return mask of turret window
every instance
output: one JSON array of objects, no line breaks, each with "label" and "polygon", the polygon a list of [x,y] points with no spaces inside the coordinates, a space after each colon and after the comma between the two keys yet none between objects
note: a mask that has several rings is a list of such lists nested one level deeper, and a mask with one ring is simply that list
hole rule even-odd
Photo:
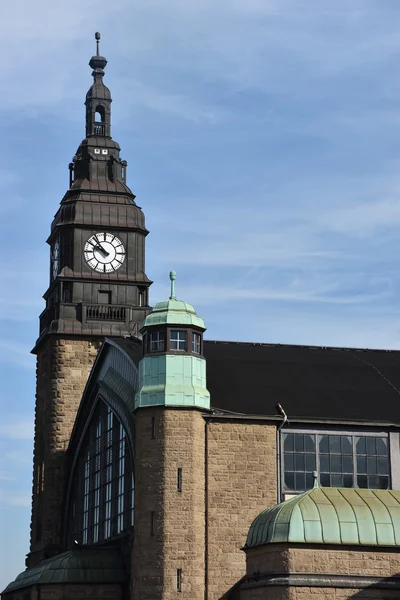
[{"label": "turret window", "polygon": [[152,352],[161,352],[165,350],[165,332],[156,331],[155,332],[151,332],[149,338],[149,351]]},{"label": "turret window", "polygon": [[171,330],[170,337],[170,349],[180,351],[187,351],[187,331],[177,330]]},{"label": "turret window", "polygon": [[192,351],[193,353],[200,354],[201,350],[201,335],[197,333],[193,332],[192,335]]}]

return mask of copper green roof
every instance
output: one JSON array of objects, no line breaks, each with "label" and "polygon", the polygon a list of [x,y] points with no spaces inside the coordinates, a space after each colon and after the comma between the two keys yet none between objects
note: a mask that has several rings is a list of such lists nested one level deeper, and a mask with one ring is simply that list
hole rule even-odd
[{"label": "copper green roof", "polygon": [[204,330],[206,329],[203,319],[198,317],[193,306],[182,301],[176,299],[174,283],[176,278],[176,273],[172,270],[170,273],[171,287],[171,294],[169,300],[160,302],[155,305],[152,311],[146,318],[143,324],[143,327],[147,327],[167,324],[170,325],[182,325],[198,327]]},{"label": "copper green roof", "polygon": [[400,546],[400,491],[339,488],[314,488],[308,491],[260,513],[253,522],[248,533],[245,549],[256,547],[269,543],[295,543]]},{"label": "copper green roof", "polygon": [[198,317],[192,305],[176,299],[170,299],[167,301],[158,302],[154,307],[151,313],[146,318],[143,324],[144,327],[167,324],[174,325],[182,325],[193,326],[205,329],[204,320]]},{"label": "copper green roof", "polygon": [[43,561],[36,566],[21,572],[17,577],[2,593],[6,593],[35,584],[70,584],[91,582],[104,584],[109,583],[122,583],[127,581],[127,575],[119,549],[114,547],[97,548],[93,547],[78,547]]}]

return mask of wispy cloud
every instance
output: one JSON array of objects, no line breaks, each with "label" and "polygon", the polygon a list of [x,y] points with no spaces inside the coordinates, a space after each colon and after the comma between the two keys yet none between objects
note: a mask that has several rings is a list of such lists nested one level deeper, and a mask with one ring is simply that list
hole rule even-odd
[{"label": "wispy cloud", "polygon": [[12,340],[0,340],[0,363],[7,364],[29,369],[35,369],[35,359],[30,353],[30,345],[18,343]]},{"label": "wispy cloud", "polygon": [[[33,422],[32,418],[27,418],[25,419],[19,419],[8,423],[4,423],[4,422],[0,424],[0,438],[4,438],[12,440],[33,440]],[[8,454],[8,458],[12,458],[10,454]]]},{"label": "wispy cloud", "polygon": [[31,496],[28,491],[21,493],[11,492],[7,490],[0,490],[0,509],[15,508],[29,508],[31,504]]}]

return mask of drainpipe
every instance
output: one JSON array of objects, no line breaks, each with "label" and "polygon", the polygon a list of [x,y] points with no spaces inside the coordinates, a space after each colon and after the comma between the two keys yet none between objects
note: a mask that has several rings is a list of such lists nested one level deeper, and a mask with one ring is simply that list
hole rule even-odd
[{"label": "drainpipe", "polygon": [[277,497],[278,505],[282,501],[282,497],[281,488],[282,490],[281,481],[281,471],[282,473],[281,464],[281,437],[280,432],[284,425],[288,422],[288,418],[286,413],[280,403],[277,403],[276,408],[278,412],[282,417],[282,421],[277,428],[277,442],[276,440],[277,448]]}]

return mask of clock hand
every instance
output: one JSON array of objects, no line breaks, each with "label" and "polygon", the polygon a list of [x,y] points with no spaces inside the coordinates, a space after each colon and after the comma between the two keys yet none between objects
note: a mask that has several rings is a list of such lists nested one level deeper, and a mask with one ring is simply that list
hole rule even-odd
[{"label": "clock hand", "polygon": [[108,256],[109,254],[109,252],[108,252],[98,243],[94,248],[95,251],[97,249],[102,252],[104,256]]}]

